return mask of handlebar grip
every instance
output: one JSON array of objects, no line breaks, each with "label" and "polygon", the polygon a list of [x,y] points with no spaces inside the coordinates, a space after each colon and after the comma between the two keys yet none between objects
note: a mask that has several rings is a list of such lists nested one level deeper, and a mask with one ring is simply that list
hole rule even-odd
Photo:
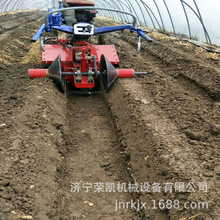
[{"label": "handlebar grip", "polygon": [[32,38],[31,41],[34,42],[35,42],[40,38],[42,34],[45,29],[45,24],[43,24]]},{"label": "handlebar grip", "polygon": [[149,36],[145,34],[141,31],[137,31],[139,36],[140,36],[149,42],[152,42],[153,41]]}]

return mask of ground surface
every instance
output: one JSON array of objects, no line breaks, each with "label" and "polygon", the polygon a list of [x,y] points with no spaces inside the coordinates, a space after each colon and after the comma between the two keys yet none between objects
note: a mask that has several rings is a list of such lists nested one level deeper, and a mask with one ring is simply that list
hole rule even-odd
[{"label": "ground surface", "polygon": [[[20,219],[53,220],[88,219],[165,219],[198,219],[202,220],[219,219],[220,159],[219,151],[220,135],[220,86],[219,55],[208,53],[190,44],[158,34],[151,34],[155,41],[151,44],[143,43],[141,53],[136,55],[136,40],[127,34],[123,37],[119,34],[109,35],[106,42],[116,44],[122,68],[133,68],[138,71],[149,71],[149,75],[132,79],[118,80],[106,95],[83,96],[67,97],[58,90],[49,79],[29,80],[27,73],[27,68],[41,68],[39,45],[30,43],[30,38],[42,23],[42,13],[36,12],[0,15],[0,112],[0,219],[5,220]],[[139,211],[129,208],[115,211],[116,200],[123,202],[136,201],[147,203],[146,208]],[[109,192],[111,187],[119,183],[134,184],[136,180],[141,185],[138,193],[133,186],[133,192],[126,192],[116,187],[116,192]],[[210,208],[183,209],[182,205],[186,202],[207,202]],[[160,209],[158,203],[161,199],[163,204],[170,200],[180,200],[181,207]],[[185,183],[184,192],[174,192],[176,183]],[[172,183],[173,192],[165,192],[164,184]],[[160,192],[154,192],[156,183],[160,184]],[[81,187],[77,194],[74,183],[79,183]],[[199,183],[208,183],[207,192]],[[157,209],[152,209],[154,199],[157,203]],[[104,183],[104,188],[107,192],[93,192],[102,189]],[[88,193],[84,191],[93,183]],[[151,185],[147,191],[147,182]],[[96,25],[101,25],[100,20]]]}]

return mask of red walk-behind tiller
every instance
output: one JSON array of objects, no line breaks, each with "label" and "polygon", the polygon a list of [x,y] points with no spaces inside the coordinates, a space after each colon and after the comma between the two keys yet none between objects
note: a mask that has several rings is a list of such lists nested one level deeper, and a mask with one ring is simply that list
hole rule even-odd
[{"label": "red walk-behind tiller", "polygon": [[[29,69],[30,78],[49,77],[59,84],[64,92],[68,94],[73,92],[76,93],[86,93],[90,94],[102,91],[107,91],[117,78],[130,78],[137,74],[147,74],[138,72],[135,73],[133,69],[116,69],[120,64],[116,49],[114,45],[91,45],[91,36],[94,35],[115,31],[128,29],[132,32],[136,31],[139,37],[139,41],[138,45],[140,45],[140,38],[142,37],[148,41],[152,41],[148,36],[143,33],[143,30],[135,27],[136,23],[136,17],[130,13],[109,9],[99,8],[90,6],[63,8],[61,5],[59,10],[49,11],[45,18],[45,22],[31,40],[35,41],[41,37],[42,63],[50,67],[47,69]],[[118,12],[127,14],[133,16],[133,25],[127,25],[95,28],[93,24],[93,19],[95,16],[96,10],[105,10]],[[46,38],[41,36],[43,31],[51,32],[52,29],[61,31],[67,33],[67,37],[64,39],[60,39],[57,37]],[[76,16],[72,19],[64,13],[71,10],[78,10],[85,16]],[[44,44],[44,42],[50,40],[50,44]],[[66,25],[67,22],[71,26]]]}]

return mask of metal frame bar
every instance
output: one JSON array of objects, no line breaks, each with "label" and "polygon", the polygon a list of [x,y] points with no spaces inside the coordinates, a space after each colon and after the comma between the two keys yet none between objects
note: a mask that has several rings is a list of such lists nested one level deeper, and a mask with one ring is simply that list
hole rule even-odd
[{"label": "metal frame bar", "polygon": [[162,27],[163,29],[161,30],[165,31],[165,27],[163,22],[162,15],[161,16],[160,10],[155,0],[153,0],[154,3],[156,7],[161,21]]},{"label": "metal frame bar", "polygon": [[[108,11],[109,12],[104,11],[100,11],[102,12],[100,13],[106,17],[113,17],[114,19],[114,14],[113,13]],[[100,8],[99,3],[101,4],[101,7],[106,7],[106,5],[104,4],[106,4],[103,0],[99,0],[99,2],[97,3],[97,1],[95,0],[96,4],[99,4],[98,5]],[[109,16],[106,15],[109,14]]]},{"label": "metal frame bar", "polygon": [[[211,44],[211,40],[205,26],[201,17],[200,12],[199,12],[199,16],[194,9],[187,3],[183,0],[181,0],[185,5],[189,7],[199,20],[203,28],[206,40],[207,43]],[[195,2],[197,10],[199,11],[198,7],[196,3]]]},{"label": "metal frame bar", "polygon": [[111,11],[121,13],[127,14],[133,17],[133,22],[132,27],[135,28],[137,23],[137,18],[131,13],[120,11],[121,10],[110,9],[95,7],[76,7],[72,8],[65,8],[52,11],[46,14],[45,19],[45,24],[47,29],[49,27],[49,23],[48,19],[51,14],[58,12],[73,10],[79,10],[86,9],[90,10],[88,9],[102,10]]},{"label": "metal frame bar", "polygon": [[188,17],[186,10],[186,9],[182,0],[180,0],[181,3],[183,8],[187,23],[189,35],[190,40],[192,38],[190,25]]},{"label": "metal frame bar", "polygon": [[155,20],[158,25],[159,29],[162,30],[162,29],[158,20],[156,16],[148,5],[144,2],[143,1],[143,0],[140,1],[149,9],[149,10],[152,14]]},{"label": "metal frame bar", "polygon": [[148,26],[146,20],[145,16],[144,16],[142,8],[141,9],[140,5],[138,1],[140,0],[135,0],[141,12],[142,16],[144,20],[145,26],[147,27]]},{"label": "metal frame bar", "polygon": [[132,7],[130,7],[132,12],[133,10],[135,14],[138,21],[140,27],[141,23],[139,17],[136,12],[133,6],[130,1],[131,0],[124,0]]},{"label": "metal frame bar", "polygon": [[[102,0],[105,3],[105,7],[108,8],[110,7],[110,8],[113,8],[111,3],[110,3],[107,0]],[[112,15],[113,15],[113,19],[119,20],[117,19],[117,14],[113,12],[111,12]],[[110,13],[110,12],[109,13]]]},{"label": "metal frame bar", "polygon": [[[166,29],[160,7],[159,0],[152,0],[152,2],[156,8],[150,7],[147,0],[94,0],[98,7],[94,7],[99,11],[102,16],[108,17],[112,17],[113,19],[128,23],[128,22],[132,20],[128,17],[132,15],[131,14],[136,16],[136,24],[140,25],[143,23],[144,26],[148,26],[148,21],[150,20],[154,28],[163,31],[167,30]],[[192,26],[190,22],[189,12],[187,9],[193,12],[198,19],[203,29],[205,38],[207,43],[212,44],[210,36],[205,25],[198,5],[196,0],[193,0],[191,4],[184,0],[179,0],[183,10],[186,21],[188,32],[188,36],[191,40],[192,36]],[[41,1],[41,5],[35,7],[43,8],[42,4],[47,2],[44,6],[50,4],[52,7],[52,3],[55,0],[35,0],[37,1],[29,0],[0,0],[0,13],[8,11],[20,10],[25,9],[30,9],[32,5],[33,5]],[[168,18],[170,21],[172,28],[174,34],[176,34],[176,29],[172,15],[167,0],[163,0],[162,3],[166,8],[162,10],[166,10],[168,14]],[[137,7],[140,11],[140,14],[136,12]]]},{"label": "metal frame bar", "polygon": [[[117,0],[120,2],[128,9],[128,11],[132,13],[132,10],[129,4],[126,5],[124,2],[121,2],[125,0]],[[128,21],[129,22],[130,22],[127,15],[126,14]]]},{"label": "metal frame bar", "polygon": [[[122,21],[124,22],[125,20],[124,14],[119,13],[120,16]],[[117,6],[120,10],[120,8],[116,2],[115,0],[110,0],[115,3],[116,7],[112,7],[115,9],[117,9]]]},{"label": "metal frame bar", "polygon": [[[111,9],[113,9],[117,10],[117,7],[113,4],[108,1],[109,0],[103,0],[109,3],[107,4],[109,4]],[[119,18],[117,19],[116,20],[122,21],[123,20],[121,14],[117,13],[118,12],[112,12],[116,14],[115,15]],[[114,0],[111,1],[114,2]]]},{"label": "metal frame bar", "polygon": [[167,10],[171,23],[173,29],[173,33],[176,34],[175,28],[174,25],[171,14],[169,10],[168,5],[167,6],[166,0],[163,0],[165,6]]},{"label": "metal frame bar", "polygon": [[156,27],[152,17],[148,9],[142,0],[141,1],[141,2],[145,9],[153,25],[154,29],[156,29]]}]

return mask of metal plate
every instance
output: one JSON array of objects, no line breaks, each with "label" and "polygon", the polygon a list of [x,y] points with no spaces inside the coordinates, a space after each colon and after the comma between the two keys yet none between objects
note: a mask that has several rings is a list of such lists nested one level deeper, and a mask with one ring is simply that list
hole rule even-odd
[{"label": "metal plate", "polygon": [[74,34],[77,35],[88,35],[86,36],[94,35],[94,25],[92,25],[88,23],[77,23],[79,24],[75,24],[74,27]]},{"label": "metal plate", "polygon": [[61,63],[65,63],[64,62],[68,64],[68,63],[71,64],[72,62],[72,50],[69,49],[61,45],[44,45],[44,48],[45,52],[42,52],[42,63],[45,64],[52,64],[55,59],[56,59],[59,54],[61,58]]}]

